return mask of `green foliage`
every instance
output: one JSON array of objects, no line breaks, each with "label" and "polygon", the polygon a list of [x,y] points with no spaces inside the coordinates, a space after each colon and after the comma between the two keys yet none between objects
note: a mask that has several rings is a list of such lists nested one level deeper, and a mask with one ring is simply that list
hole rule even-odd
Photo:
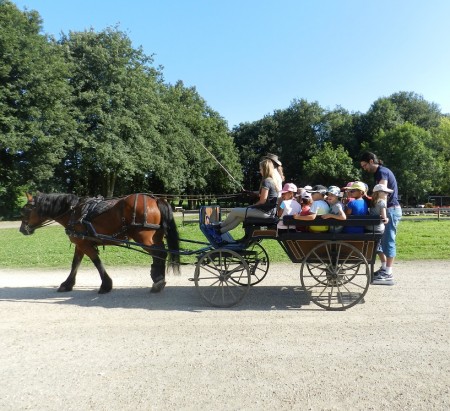
[{"label": "green foliage", "polygon": [[[37,12],[21,12],[10,2],[4,1],[0,5],[0,180],[5,190],[2,197],[10,210],[0,210],[3,215],[8,215],[14,205],[18,186],[23,185],[47,187],[54,178],[54,169],[63,159],[67,148],[71,146],[75,124],[70,114],[71,100],[70,88],[67,81],[69,66],[65,60],[59,47],[50,39],[40,34],[41,20]],[[52,182],[57,185],[57,181]]]},{"label": "green foliage", "polygon": [[361,174],[359,170],[353,166],[353,161],[345,150],[341,145],[334,149],[331,143],[325,143],[323,149],[309,160],[305,162],[305,170],[307,170],[310,179],[309,183],[310,185],[321,184],[326,186],[335,185],[339,187],[344,186],[347,182],[361,179]]},{"label": "green foliage", "polygon": [[147,109],[158,104],[157,85],[159,73],[150,68],[151,57],[147,56],[139,49],[134,49],[129,38],[117,29],[109,28],[99,33],[93,31],[73,32],[62,38],[61,44],[73,64],[71,79],[74,96],[74,104],[77,110],[78,136],[74,150],[68,154],[72,180],[89,179],[84,183],[88,192],[96,191],[108,196],[113,195],[117,178],[128,183],[136,173],[142,173],[148,163],[156,163],[158,158],[153,148],[161,146],[159,133],[155,130],[156,122],[153,118],[153,110]]},{"label": "green foliage", "polygon": [[435,186],[435,181],[441,180],[443,173],[442,165],[440,161],[432,147],[433,141],[431,133],[417,126],[408,123],[404,123],[386,132],[380,132],[374,142],[375,151],[379,153],[385,165],[393,171],[395,175],[402,194],[402,200],[405,204],[409,204],[410,198],[414,198],[413,204],[425,200],[427,195]]},{"label": "green foliage", "polygon": [[434,189],[436,194],[441,193],[450,193],[450,118],[446,117],[442,117],[439,126],[431,131],[432,135],[432,149],[435,157],[435,161],[441,164],[442,168],[442,179],[434,179]]}]

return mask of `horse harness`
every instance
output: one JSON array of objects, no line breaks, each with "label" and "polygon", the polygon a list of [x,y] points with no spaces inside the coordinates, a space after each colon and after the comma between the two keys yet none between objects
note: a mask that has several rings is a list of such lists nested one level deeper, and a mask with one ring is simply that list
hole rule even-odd
[{"label": "horse harness", "polygon": [[[99,195],[99,196],[86,199],[72,208],[72,213],[65,231],[67,235],[74,237],[83,238],[89,236],[97,237],[98,235],[93,225],[93,220],[98,216],[106,212],[116,205],[122,198],[118,198],[104,199],[104,197]],[[158,224],[151,224],[147,223],[147,194],[136,194],[135,197],[131,224],[128,225],[123,214],[123,203],[122,206],[122,226],[119,231],[111,235],[112,239],[124,234],[130,227],[141,227],[153,230],[157,230],[162,227]],[[136,222],[138,196],[143,196],[144,200],[144,205],[143,222]],[[86,228],[85,232],[74,231],[77,224],[81,224]],[[81,216],[77,217],[79,209]]]}]

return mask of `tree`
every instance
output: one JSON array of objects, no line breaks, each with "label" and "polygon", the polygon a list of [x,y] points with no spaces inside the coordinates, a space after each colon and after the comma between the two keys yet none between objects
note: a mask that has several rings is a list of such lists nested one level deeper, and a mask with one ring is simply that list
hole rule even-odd
[{"label": "tree", "polygon": [[321,108],[317,102],[310,103],[303,99],[301,100],[294,100],[287,109],[274,112],[274,119],[278,125],[275,141],[281,156],[286,177],[300,184],[309,182],[309,170],[304,167],[304,162],[320,151],[326,140],[326,131],[324,118],[325,110]]},{"label": "tree", "polygon": [[[184,178],[183,185],[177,188],[179,193],[181,188],[190,194],[195,193],[221,193],[225,191],[236,191],[242,180],[242,173],[239,161],[238,152],[228,131],[227,124],[219,114],[210,108],[194,88],[186,88],[180,80],[173,86],[168,86],[164,99],[167,104],[168,110],[164,117],[170,117],[169,121],[165,121],[165,130],[163,134],[169,136],[171,140],[175,140],[177,147],[180,151],[175,159],[179,164],[179,172]],[[229,172],[233,178],[231,178],[225,170]]]},{"label": "tree", "polygon": [[72,180],[77,180],[78,187],[85,187],[86,193],[101,192],[107,196],[113,196],[117,179],[121,179],[122,183],[130,183],[137,174],[144,174],[147,164],[154,164],[156,169],[161,160],[157,155],[158,148],[162,145],[159,132],[155,128],[158,123],[157,115],[159,98],[157,92],[160,73],[151,66],[152,58],[145,55],[141,49],[134,49],[129,38],[116,28],[109,28],[99,33],[93,31],[73,32],[63,36],[60,43],[74,67],[70,81],[74,91],[74,104],[78,111],[77,121],[79,134],[74,149],[67,160],[68,172]]},{"label": "tree", "polygon": [[426,130],[429,130],[438,126],[442,115],[438,105],[435,103],[431,103],[427,101],[418,93],[401,91],[391,95],[388,99],[390,101],[395,105],[396,110],[403,122],[408,122],[414,125],[416,125]]},{"label": "tree", "polygon": [[15,5],[8,1],[0,1],[0,180],[4,190],[0,195],[9,211],[2,210],[2,214],[10,214],[22,187],[30,189],[38,187],[42,189],[53,190],[61,187],[61,181],[55,179],[54,168],[64,157],[72,142],[75,126],[71,113],[71,98],[70,87],[67,82],[69,69],[58,46],[52,39],[40,34],[42,26],[41,18],[36,11],[20,12]]},{"label": "tree", "polygon": [[442,178],[437,182],[436,180],[435,190],[436,194],[450,195],[450,118],[443,116],[441,118],[439,126],[431,131],[432,135],[432,147],[436,159],[442,166]]},{"label": "tree", "polygon": [[378,153],[384,164],[394,172],[399,188],[399,192],[402,196],[402,202],[406,204],[425,200],[428,194],[438,188],[443,175],[442,163],[433,148],[433,139],[431,133],[415,125],[408,123],[404,123],[387,132],[380,132],[374,142],[374,152]]},{"label": "tree", "polygon": [[276,143],[278,124],[274,117],[267,115],[263,119],[250,123],[242,123],[233,129],[232,134],[235,143],[239,151],[240,155],[242,170],[244,176],[244,180],[243,184],[246,189],[255,190],[259,187],[260,180],[259,167],[259,163],[264,155],[268,153],[280,154],[279,148]]},{"label": "tree", "polygon": [[357,137],[356,129],[356,125],[360,117],[360,113],[350,113],[342,107],[337,107],[337,108],[326,113],[324,117],[324,121],[327,126],[328,134],[326,141],[331,142],[334,147],[342,146],[349,154],[351,158],[355,158],[358,156],[360,147],[360,142]]},{"label": "tree", "polygon": [[314,185],[319,184],[327,186],[334,185],[341,187],[350,181],[360,180],[361,174],[359,170],[353,166],[353,161],[346,150],[340,145],[335,150],[330,142],[324,144],[323,149],[306,161],[304,166],[308,173],[310,185]]}]

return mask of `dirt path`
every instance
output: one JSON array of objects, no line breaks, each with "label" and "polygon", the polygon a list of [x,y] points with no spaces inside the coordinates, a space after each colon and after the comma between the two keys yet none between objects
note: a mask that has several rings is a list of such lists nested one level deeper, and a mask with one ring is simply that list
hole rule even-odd
[{"label": "dirt path", "polygon": [[93,270],[81,270],[75,291],[65,294],[56,293],[56,288],[66,277],[68,271],[31,271],[0,270],[0,364],[1,370],[0,409],[5,410],[229,410],[410,410],[445,410],[450,408],[450,317],[450,284],[448,262],[399,262],[395,268],[397,284],[393,287],[371,286],[364,303],[344,312],[327,312],[309,304],[299,288],[298,267],[291,264],[274,265],[263,283],[253,288],[241,304],[233,309],[214,309],[204,305],[188,278],[193,275],[193,267],[186,268],[180,277],[169,276],[169,284],[161,295],[150,295],[148,271],[140,269],[121,269],[109,270],[116,288],[109,295],[98,295],[99,278]]}]

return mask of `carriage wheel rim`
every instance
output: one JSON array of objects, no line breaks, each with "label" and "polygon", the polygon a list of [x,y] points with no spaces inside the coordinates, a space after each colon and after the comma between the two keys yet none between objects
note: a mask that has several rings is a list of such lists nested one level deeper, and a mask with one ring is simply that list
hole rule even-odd
[{"label": "carriage wheel rim", "polygon": [[366,294],[370,284],[370,269],[366,258],[358,249],[351,244],[339,241],[330,241],[319,244],[315,247],[307,254],[303,260],[300,272],[300,278],[303,289],[310,294],[310,300],[315,304],[327,310],[345,310],[361,302]]},{"label": "carriage wheel rim", "polygon": [[250,284],[250,271],[247,263],[240,255],[233,250],[223,249],[215,249],[204,254],[197,262],[195,271],[194,280],[196,288],[203,300],[212,306],[224,308],[233,306],[240,302],[248,292]]}]

